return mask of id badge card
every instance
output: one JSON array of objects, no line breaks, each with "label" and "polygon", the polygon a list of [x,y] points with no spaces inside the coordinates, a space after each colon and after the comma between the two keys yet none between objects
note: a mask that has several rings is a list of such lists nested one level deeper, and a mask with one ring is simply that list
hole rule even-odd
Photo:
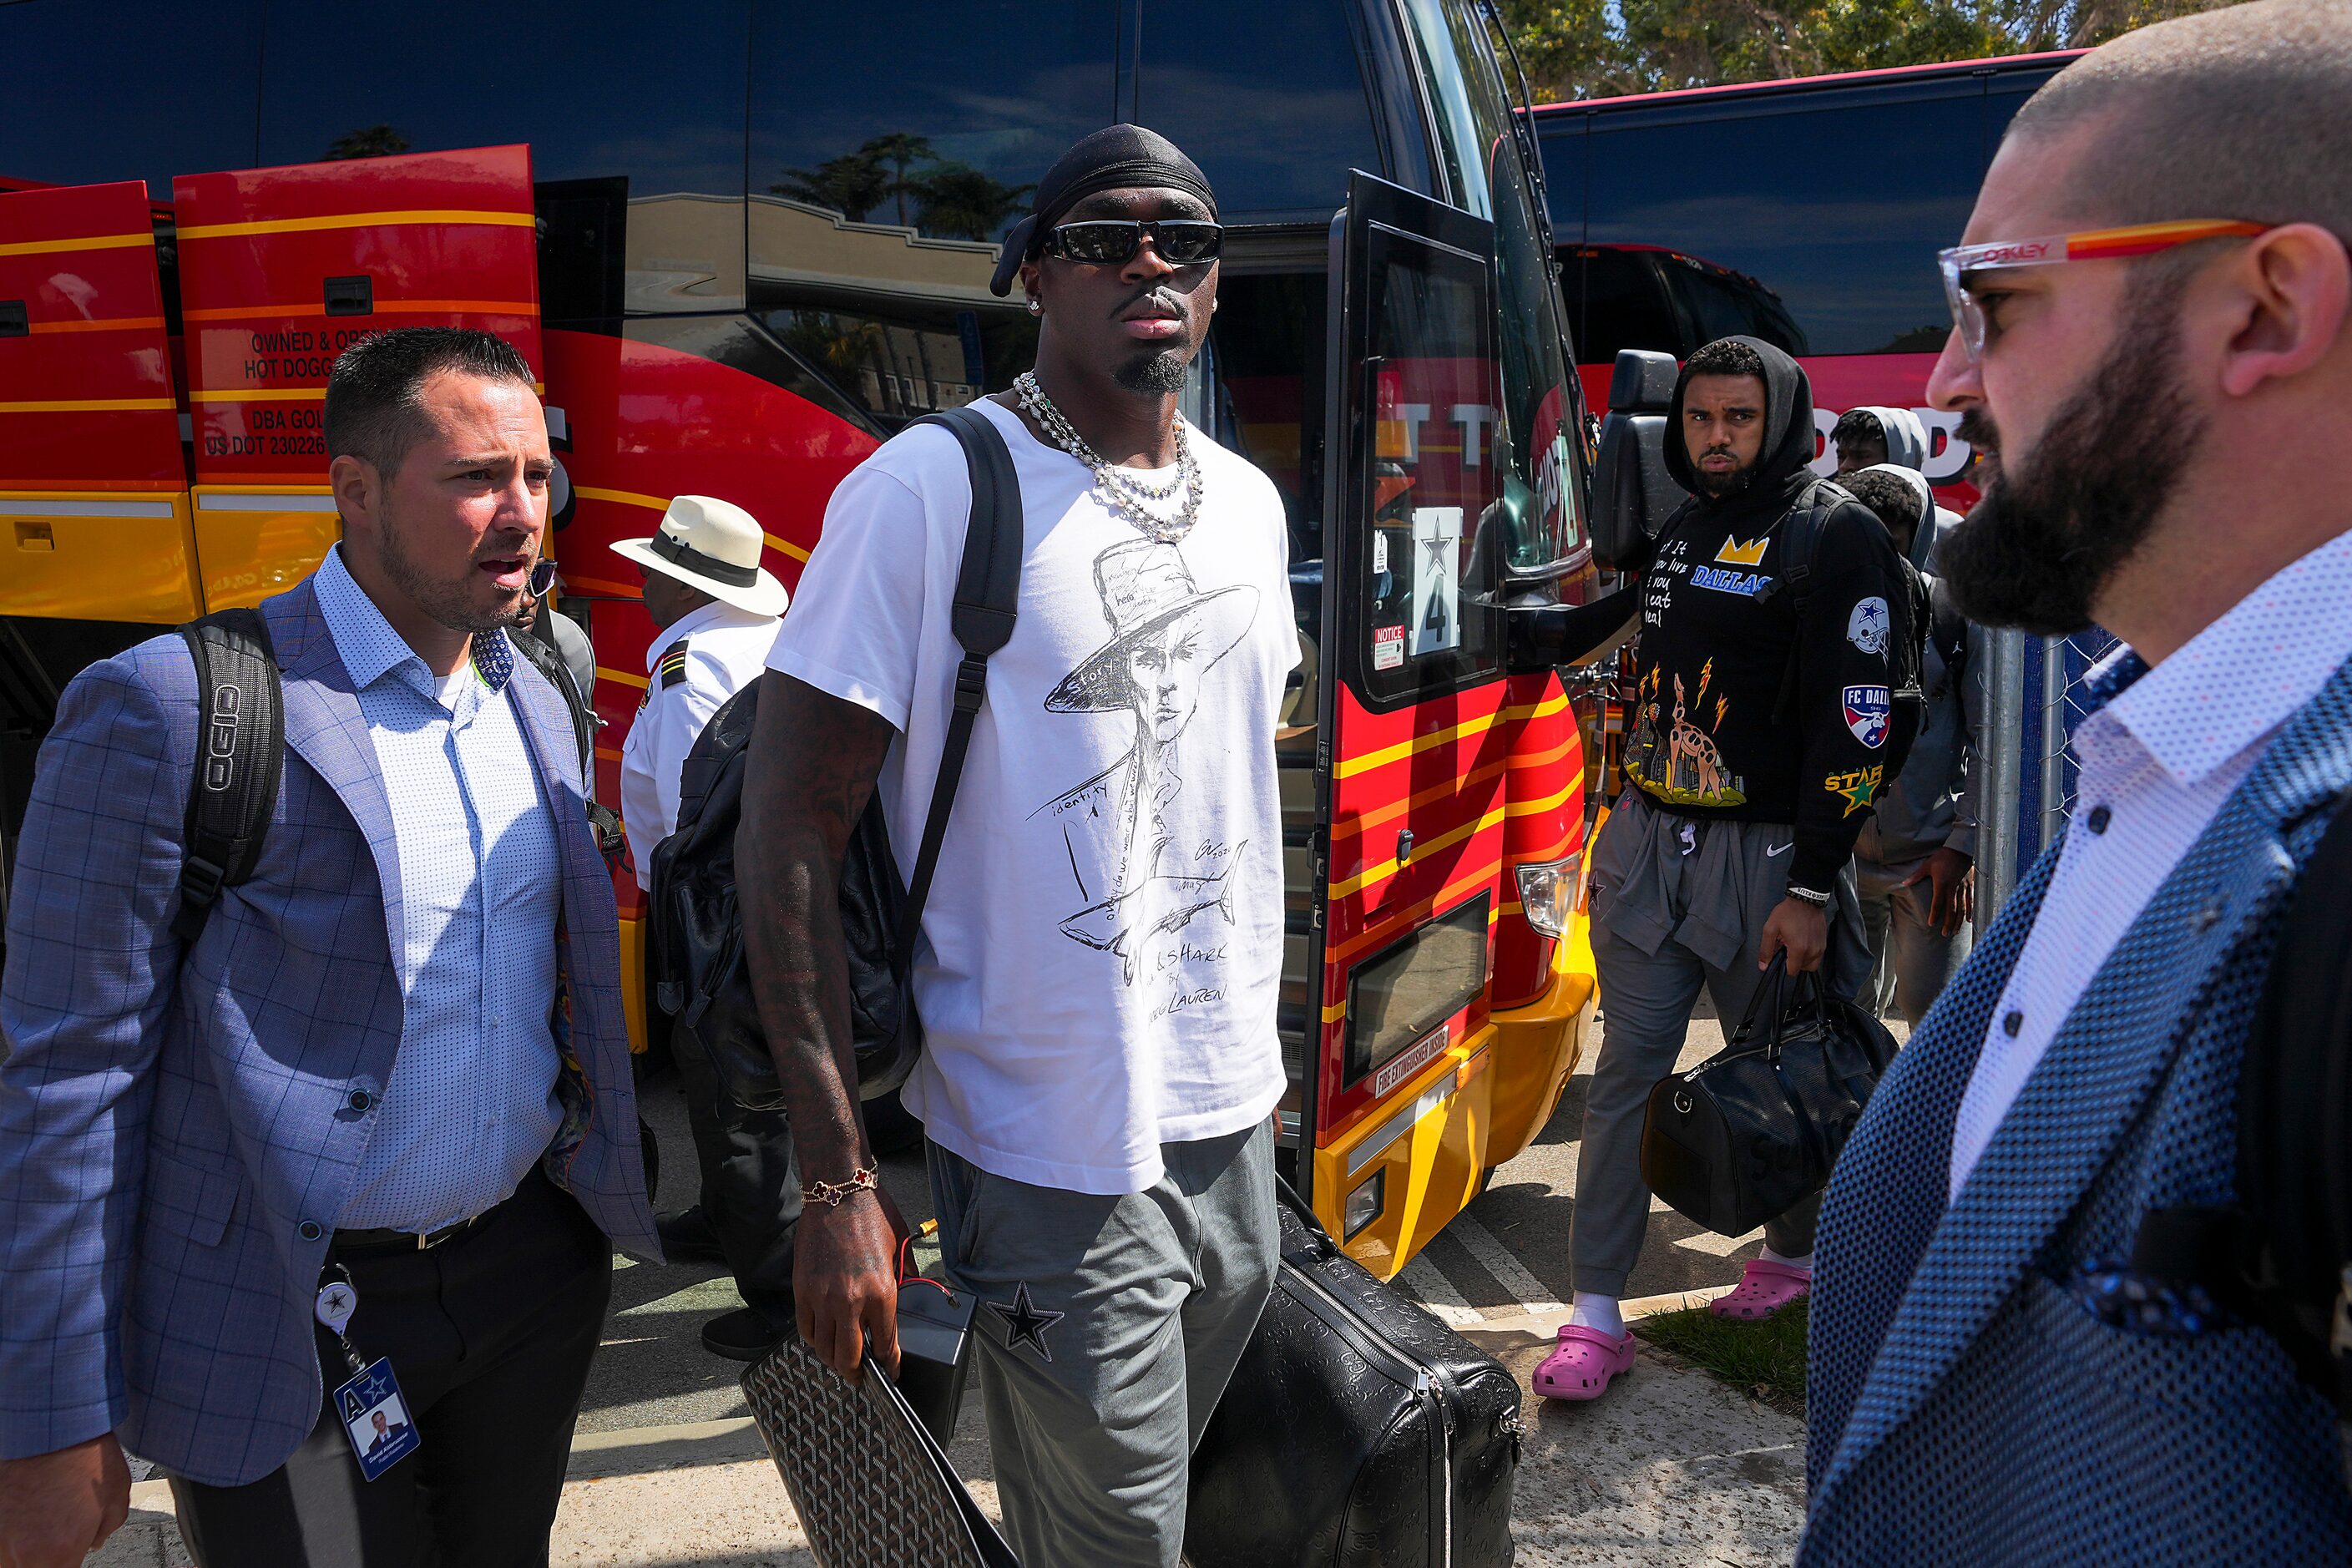
[{"label": "id badge card", "polygon": [[333,1390],[331,1395],[365,1479],[372,1482],[422,1446],[413,1416],[406,1407],[388,1358],[379,1358]]}]

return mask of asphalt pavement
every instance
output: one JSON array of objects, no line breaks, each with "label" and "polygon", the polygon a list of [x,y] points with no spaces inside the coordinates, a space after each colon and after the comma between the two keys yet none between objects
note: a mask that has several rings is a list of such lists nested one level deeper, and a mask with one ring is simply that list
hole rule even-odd
[{"label": "asphalt pavement", "polygon": [[[587,1390],[552,1560],[583,1568],[814,1568],[782,1488],[750,1424],[737,1382],[741,1366],[709,1355],[698,1342],[702,1322],[741,1303],[729,1279],[713,1268],[625,1262],[616,1274],[610,1319]],[[1647,1348],[1607,1399],[1585,1407],[1528,1396],[1528,1438],[1514,1498],[1520,1563],[1662,1565],[1703,1562],[1753,1568],[1789,1562],[1802,1517],[1801,1430],[1798,1424]],[[1400,1276],[1400,1286],[1525,1378],[1549,1346],[1570,1296],[1567,1255],[1581,1115],[1597,1030],[1549,1124]],[[1762,1237],[1717,1237],[1654,1203],[1647,1244],[1628,1291],[1644,1310],[1664,1310],[1728,1289]],[[174,1568],[187,1560],[172,1528],[163,1483],[149,1479],[135,1489],[132,1521],[93,1563]],[[642,1097],[662,1152],[658,1209],[691,1203],[696,1172],[676,1080],[655,1079]],[[977,1400],[971,1400],[952,1455],[985,1509],[996,1508]],[[885,1158],[881,1179],[911,1222],[932,1214],[919,1151]],[[1696,1019],[1682,1060],[1687,1066],[1722,1047],[1718,1025]]]}]

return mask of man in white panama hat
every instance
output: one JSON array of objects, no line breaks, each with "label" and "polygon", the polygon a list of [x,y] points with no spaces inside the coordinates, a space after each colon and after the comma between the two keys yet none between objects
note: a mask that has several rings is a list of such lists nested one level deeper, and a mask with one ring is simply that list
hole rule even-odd
[{"label": "man in white panama hat", "polygon": [[[681,494],[671,501],[654,537],[616,541],[610,548],[636,564],[656,634],[649,645],[646,689],[624,745],[621,788],[624,822],[638,885],[649,889],[655,847],[676,828],[683,763],[706,725],[722,705],[761,673],[789,599],[783,585],[760,564],[764,535],[756,518],[740,507],[711,497]],[[799,1205],[787,1129],[781,1113],[747,1111],[725,1102],[693,1042],[672,1037],[673,1054],[687,1089],[689,1119],[703,1178],[701,1201],[687,1211],[656,1216],[666,1252],[673,1258],[727,1263],[749,1305],[709,1321],[701,1332],[706,1349],[730,1359],[756,1360],[792,1322],[792,1234]]]}]

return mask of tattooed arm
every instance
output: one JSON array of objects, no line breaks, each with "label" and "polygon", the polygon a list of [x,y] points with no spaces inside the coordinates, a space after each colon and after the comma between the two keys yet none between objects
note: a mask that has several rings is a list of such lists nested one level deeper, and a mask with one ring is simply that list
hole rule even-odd
[{"label": "tattooed arm", "polygon": [[[749,972],[764,1034],[776,1066],[803,1181],[840,1183],[874,1162],[862,1127],[849,1017],[848,976],[838,905],[838,874],[853,829],[866,807],[894,731],[885,718],[772,669],[764,675],[747,763],[737,848],[737,879]],[[898,1364],[895,1323],[897,1237],[878,1193],[860,1191],[835,1206],[809,1204],[800,1219],[794,1262],[796,1312],[801,1338],[839,1373],[856,1380],[866,1337],[893,1376]]]}]

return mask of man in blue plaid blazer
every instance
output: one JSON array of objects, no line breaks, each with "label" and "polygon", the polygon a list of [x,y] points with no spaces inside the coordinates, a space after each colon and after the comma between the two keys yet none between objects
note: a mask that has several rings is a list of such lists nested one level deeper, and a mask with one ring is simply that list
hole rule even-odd
[{"label": "man in blue plaid blazer", "polygon": [[[405,328],[354,347],[334,368],[324,416],[345,536],[312,577],[262,606],[282,680],[285,748],[274,819],[251,879],[226,890],[193,943],[174,934],[199,700],[192,658],[177,636],[154,638],[76,679],[41,753],[9,914],[0,1072],[0,1563],[76,1563],[123,1517],[126,1447],[172,1478],[183,1533],[199,1563],[543,1563],[573,1424],[609,1292],[612,1247],[656,1258],[621,1004],[614,892],[587,822],[576,737],[566,701],[507,641],[547,524],[548,439],[526,362],[486,333]],[[375,1479],[363,1479],[364,1413],[321,1395],[386,1357],[421,1447]],[[330,1285],[357,1295],[341,1335],[313,1319]]]},{"label": "man in blue plaid blazer", "polygon": [[1988,455],[1981,503],[1945,543],[1940,562],[1970,618],[2051,636],[2104,625],[2128,644],[2093,675],[2093,710],[2073,737],[2081,784],[2063,840],[2037,863],[1882,1083],[1833,1174],[1822,1215],[1810,1335],[1807,1565],[2352,1563],[2352,1513],[2332,1410],[2263,1331],[2179,1297],[2184,1265],[2135,1244],[2151,1210],[2227,1209],[2236,1199],[2237,1086],[2286,900],[2352,776],[2352,517],[2343,486],[2352,414],[2352,5],[2344,0],[2259,0],[2135,33],[2067,68],[2021,110],[1987,177],[1962,247],[1943,258],[1957,321],[1928,389]]}]

